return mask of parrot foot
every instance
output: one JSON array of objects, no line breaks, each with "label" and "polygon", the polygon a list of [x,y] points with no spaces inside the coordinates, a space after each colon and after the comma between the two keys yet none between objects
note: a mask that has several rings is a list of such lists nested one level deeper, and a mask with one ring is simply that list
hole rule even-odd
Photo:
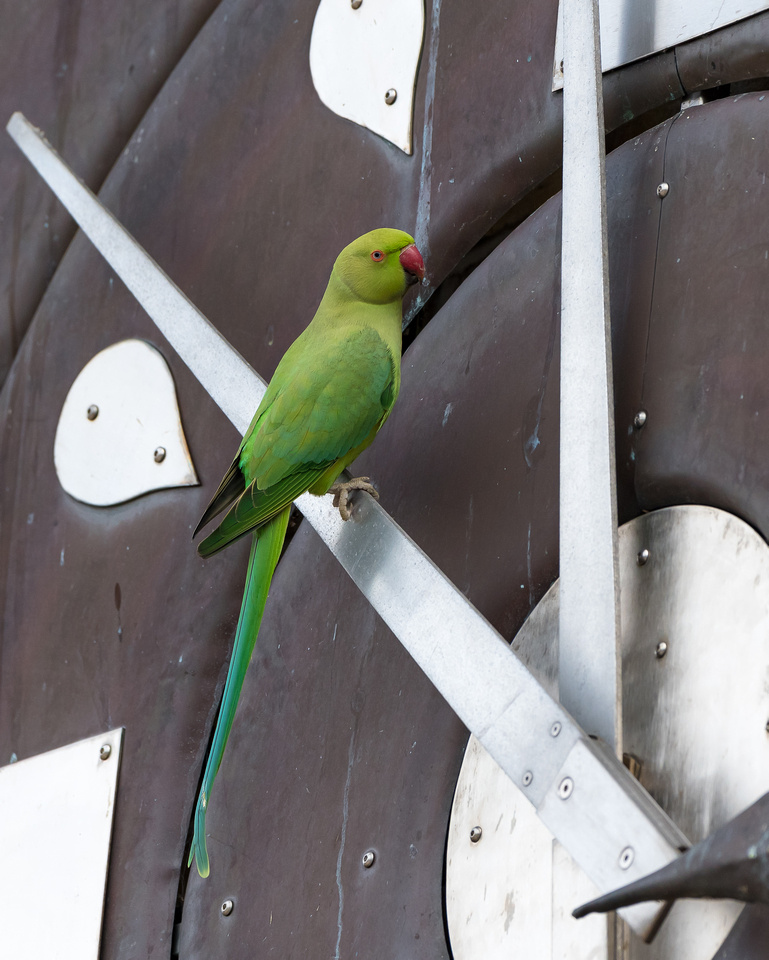
[{"label": "parrot foot", "polygon": [[342,519],[346,521],[350,519],[351,513],[348,502],[351,491],[361,490],[371,495],[374,499],[378,500],[379,496],[378,492],[370,482],[370,477],[359,477],[346,482],[335,483],[330,487],[328,492],[334,495],[333,503],[334,507],[338,508]]}]

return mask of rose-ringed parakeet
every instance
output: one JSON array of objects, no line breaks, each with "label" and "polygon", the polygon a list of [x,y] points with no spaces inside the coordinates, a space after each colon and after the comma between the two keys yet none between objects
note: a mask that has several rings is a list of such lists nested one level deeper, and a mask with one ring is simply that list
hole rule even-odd
[{"label": "rose-ringed parakeet", "polygon": [[229,510],[217,528],[198,545],[198,552],[206,558],[249,532],[254,532],[245,589],[220,711],[197,803],[189,865],[194,858],[202,878],[210,873],[204,822],[212,786],[222,759],[245,675],[253,651],[271,580],[283,544],[292,501],[306,491],[319,495],[331,492],[344,520],[350,517],[347,500],[351,490],[361,489],[378,496],[366,477],[335,484],[341,472],[368,446],[389,415],[398,394],[400,382],[402,298],[409,285],[424,278],[424,263],[412,237],[396,229],[377,229],[350,243],[336,259],[326,291],[313,319],[282,358],[233,461],[194,533],[228,506]]}]

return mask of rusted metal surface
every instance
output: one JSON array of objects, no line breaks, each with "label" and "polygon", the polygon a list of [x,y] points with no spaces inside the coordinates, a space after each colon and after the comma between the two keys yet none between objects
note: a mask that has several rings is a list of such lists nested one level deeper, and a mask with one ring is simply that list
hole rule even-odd
[{"label": "rusted metal surface", "polygon": [[638,498],[646,510],[676,502],[700,502],[730,510],[749,522],[766,537],[769,533],[769,464],[766,458],[766,420],[769,415],[769,389],[765,372],[769,358],[769,221],[760,213],[769,201],[765,172],[769,158],[769,95],[758,93],[725,99],[686,111],[672,123],[665,151],[665,179],[671,187],[662,204],[662,217],[642,405],[648,412],[648,421],[636,437]]},{"label": "rusted metal surface", "polygon": [[[191,876],[181,926],[181,957],[217,956],[226,947],[232,957],[249,956],[255,942],[277,954],[447,957],[440,905],[443,852],[452,792],[465,733],[433,689],[337,569],[329,565],[314,535],[303,527],[278,568],[256,656],[209,814],[212,875],[205,882]],[[417,339],[404,358],[402,394],[386,427],[357,466],[379,482],[383,504],[500,631],[511,637],[557,574],[559,200],[554,198],[514,233],[469,279]],[[633,216],[637,184],[655,176],[655,134],[648,134],[610,160],[610,231],[617,241],[612,267],[617,284],[635,261],[646,264],[658,237],[655,215]],[[639,380],[643,354],[632,347],[638,332],[627,330],[620,313],[615,328],[618,391]],[[240,898],[242,910],[221,918],[218,906],[229,897]],[[623,308],[638,288],[626,283],[617,302]],[[377,851],[372,870],[363,869],[361,857],[368,848]]]},{"label": "rusted metal surface", "polygon": [[712,960],[762,960],[766,955],[766,946],[769,941],[769,908],[762,904],[754,904],[746,907],[738,919],[730,935]]},{"label": "rusted metal surface", "polygon": [[[188,537],[237,442],[237,436],[96,254],[80,236],[71,243],[38,309],[0,397],[0,757],[21,759],[122,723],[127,727],[102,947],[106,958],[167,955],[191,808],[223,677],[241,592],[247,544],[203,565]],[[415,158],[327,111],[313,93],[306,56],[315,4],[222,3],[158,94],[100,194],[171,276],[265,377],[311,315],[333,258],[352,236],[386,222],[409,230],[423,228],[432,254],[427,266],[434,284],[452,269],[509,207],[560,164],[560,98],[548,92],[556,2],[533,10],[503,4],[428,6],[427,44],[440,9],[432,95],[426,46],[417,91]],[[192,878],[180,938],[188,956],[215,956],[228,932],[228,956],[250,956],[265,937],[284,955],[360,948],[366,955],[445,957],[439,881],[452,783],[459,765],[463,730],[307,529],[300,531],[280,565],[254,665],[210,812],[213,875],[205,884]],[[473,277],[417,340],[405,357],[403,395],[383,434],[359,466],[380,481],[384,505],[509,638],[557,574],[557,201],[548,202]],[[79,370],[99,350],[128,336],[146,337],[161,348],[177,382],[183,426],[204,487],[166,491],[102,511],[72,501],[60,490],[53,470],[51,447],[63,398]],[[667,214],[654,192],[665,153],[652,131],[609,159],[611,265],[621,520],[635,514],[635,456],[644,458],[637,489],[649,501],[681,498],[668,484],[675,448],[626,433],[641,392],[659,213]],[[672,52],[613,74],[606,82],[606,114],[610,126],[681,94]],[[61,252],[39,237],[38,211],[56,210],[43,191],[32,206],[33,173],[22,173],[9,191],[16,205],[17,241],[1,268],[47,279]],[[740,442],[752,444],[749,472],[710,471],[728,477],[729,501],[745,517],[760,494],[764,444],[754,421],[739,422]],[[96,185],[106,167],[79,165],[69,147],[85,148],[99,121],[72,87],[60,139],[48,124],[53,143]],[[751,195],[730,192],[700,235],[700,290],[708,281],[725,222],[738,224],[737,199],[745,197],[753,229],[763,230]],[[699,382],[699,364],[684,363],[680,375],[655,319],[644,391]],[[745,377],[761,409],[764,356],[749,349]],[[723,131],[705,133],[697,149],[725,164]],[[690,406],[678,404],[677,443],[695,445]],[[751,348],[761,344],[763,317],[749,299]],[[44,126],[48,119],[23,97],[12,102]],[[694,425],[731,429],[714,411]],[[679,364],[700,328],[674,345]],[[714,341],[748,320],[712,327]],[[431,176],[421,177],[425,146],[431,146]],[[370,871],[359,857],[372,847],[378,855]],[[227,896],[236,906],[227,918],[218,907]],[[687,204],[687,217],[715,196]],[[271,917],[260,905],[280,897]]]},{"label": "rusted metal surface", "polygon": [[[80,0],[76,4],[54,0],[31,0],[22,4],[4,4],[0,37],[0,116],[3,126],[14,110],[23,110],[38,125],[46,130],[92,189],[97,189],[174,67],[219,0],[197,0],[159,4],[141,0],[106,5],[96,0]],[[71,220],[27,165],[7,136],[0,138],[0,380],[1,385],[36,308],[75,230]]]},{"label": "rusted metal surface", "polygon": [[769,13],[765,12],[699,38],[677,46],[675,50],[676,63],[681,82],[688,93],[739,81],[769,77]]}]

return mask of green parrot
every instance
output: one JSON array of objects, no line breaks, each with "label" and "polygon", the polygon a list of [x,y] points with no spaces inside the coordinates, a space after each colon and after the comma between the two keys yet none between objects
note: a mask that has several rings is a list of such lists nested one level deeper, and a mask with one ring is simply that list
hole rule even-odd
[{"label": "green parrot", "polygon": [[247,533],[253,532],[245,589],[220,711],[195,811],[194,832],[188,865],[195,859],[201,878],[210,874],[204,821],[212,787],[222,759],[246,672],[254,648],[271,581],[284,542],[292,501],[307,491],[318,496],[331,492],[343,519],[350,519],[348,500],[351,490],[363,490],[379,498],[368,477],[335,483],[341,472],[368,446],[389,415],[400,389],[402,298],[410,284],[424,279],[424,263],[412,237],[401,231],[383,228],[367,233],[344,248],[336,260],[326,290],[313,320],[283,355],[234,460],[192,536],[224,509],[230,507],[220,525],[197,546],[201,557],[210,556]]}]

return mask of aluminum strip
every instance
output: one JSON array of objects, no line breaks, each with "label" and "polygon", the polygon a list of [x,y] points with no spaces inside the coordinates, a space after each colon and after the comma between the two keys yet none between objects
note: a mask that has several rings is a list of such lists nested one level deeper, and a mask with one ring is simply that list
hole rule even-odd
[{"label": "aluminum strip", "polygon": [[[661,866],[673,859],[684,840],[670,820],[643,792],[618,762],[608,766],[599,749],[532,676],[503,639],[381,507],[370,498],[359,498],[352,521],[343,524],[329,497],[302,496],[296,503],[362,592],[464,722],[517,785],[522,785],[525,772],[535,771],[527,795],[538,806],[558,787],[557,773],[581,743],[582,772],[593,770],[595,790],[603,791],[610,782],[615,805],[599,824],[580,803],[561,806],[566,821],[550,816],[557,835],[582,836],[584,830],[600,834],[591,850],[626,842],[626,823],[641,821],[646,827],[637,841],[643,848],[649,837],[654,839],[646,862]],[[262,391],[258,377],[95,198],[74,176],[45,140],[20,114],[13,114],[8,131],[79,223],[82,216],[90,239],[119,274],[125,263],[131,288],[141,291],[141,303],[214,399],[241,432],[245,432]],[[589,852],[580,864],[602,891],[616,888],[615,856],[605,863],[598,863]],[[645,905],[633,909],[633,923],[643,936],[654,922],[656,907]],[[558,738],[550,735],[553,722],[562,724]],[[625,881],[637,878],[632,870],[622,876]],[[207,349],[215,352],[213,360],[206,356]],[[172,314],[183,308],[181,318]]]},{"label": "aluminum strip", "polygon": [[608,273],[603,106],[598,38],[598,0],[569,0],[564,6],[565,57],[561,309],[560,516],[559,534],[561,597],[559,624],[559,653],[560,700],[590,735],[597,735],[621,753],[618,659],[619,609],[616,491]]}]

